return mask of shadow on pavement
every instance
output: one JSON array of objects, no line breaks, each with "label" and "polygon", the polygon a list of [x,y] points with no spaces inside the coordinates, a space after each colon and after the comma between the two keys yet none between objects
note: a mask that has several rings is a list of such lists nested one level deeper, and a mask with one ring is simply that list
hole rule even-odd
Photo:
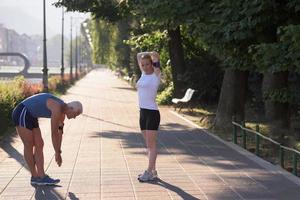
[{"label": "shadow on pavement", "polygon": [[199,200],[201,199],[197,198],[190,194],[186,192],[180,188],[176,186],[166,182],[159,178],[156,180],[158,181],[148,182],[147,183],[160,186],[165,188],[176,193],[178,193],[176,194],[182,198],[182,199],[187,200]]},{"label": "shadow on pavement", "polygon": [[64,199],[64,197],[60,195],[56,190],[55,192],[55,188],[60,187],[62,186],[57,185],[55,186],[33,186],[35,189],[35,199],[38,200],[59,200]]},{"label": "shadow on pavement", "polygon": [[91,96],[90,93],[87,92],[87,94],[80,93],[68,92],[67,95],[78,96],[86,98],[96,99],[100,100],[100,99],[105,101],[110,102],[122,103],[127,105],[128,103],[132,103],[135,101],[125,100],[120,100],[122,99],[116,100],[102,97],[100,98],[97,96]]},{"label": "shadow on pavement", "polygon": [[68,195],[70,199],[71,200],[79,200],[79,198],[77,198],[75,194],[71,192],[69,192]]},{"label": "shadow on pavement", "polygon": [[[226,189],[222,190],[217,190],[214,192],[208,191],[212,199],[240,199],[236,192],[228,186],[236,187],[236,191],[246,197],[257,198],[271,198],[275,196],[268,191],[269,186],[280,188],[282,184],[275,184],[283,181],[287,184],[291,184],[289,180],[285,180],[281,175],[277,176],[267,172],[262,174],[258,172],[264,172],[263,168],[243,155],[228,147],[224,144],[200,130],[187,127],[183,125],[170,123],[168,124],[163,124],[158,137],[158,155],[168,155],[174,157],[174,162],[183,166],[185,165],[194,167],[199,166],[199,174],[193,173],[193,178],[201,188],[207,188],[207,183],[211,182]],[[102,137],[106,139],[119,140],[124,148],[132,155],[137,154],[146,154],[141,149],[145,147],[142,135],[135,132],[120,130],[107,130],[103,132],[94,132],[90,133],[90,137],[95,138]],[[184,199],[198,199],[178,187],[162,180],[160,180],[151,184],[156,184],[175,192]],[[250,170],[253,171],[257,170],[258,174],[252,178],[243,173]],[[176,158],[180,158],[178,161]]]},{"label": "shadow on pavement", "polygon": [[[238,171],[250,169],[263,169],[260,166],[252,162],[247,158],[224,145],[204,132],[178,124],[168,123],[170,124],[163,124],[158,136],[158,147],[159,155],[176,155],[185,157],[181,162],[199,164],[199,166],[211,166],[220,171],[234,170]],[[126,131],[122,131],[108,130],[110,131],[98,132],[94,132],[90,134],[90,137],[95,138],[100,137],[121,140],[124,148],[131,149],[136,149],[136,151],[131,151],[131,154],[145,154],[140,149],[145,147],[143,138],[137,129],[131,132],[131,130]]]},{"label": "shadow on pavement", "polygon": [[103,122],[108,123],[119,126],[131,129],[136,129],[136,127],[132,127],[117,123],[105,120],[92,116],[86,114],[82,114],[83,118],[84,117],[95,119]]},{"label": "shadow on pavement", "polygon": [[113,87],[111,88],[124,90],[136,91],[136,89],[132,87]]},{"label": "shadow on pavement", "polygon": [[[0,148],[4,151],[9,155],[9,158],[13,158],[14,159],[19,163],[24,166],[27,170],[29,170],[23,158],[23,155],[17,150],[15,148],[12,144],[13,144],[15,140],[19,137],[17,133],[15,131],[14,133],[9,135],[5,136],[1,142],[0,140]],[[2,160],[0,157],[0,162],[1,164]],[[22,142],[21,145],[23,145]]]},{"label": "shadow on pavement", "polygon": [[[29,169],[26,163],[25,162],[23,155],[12,145],[17,138],[19,137],[17,133],[16,132],[12,133],[14,134],[8,135],[0,142],[0,148],[4,150],[9,156],[8,158],[12,158],[22,165],[25,169],[29,171]],[[62,187],[57,185],[55,186],[32,186],[35,187],[35,199],[42,200],[56,200],[65,199],[61,195],[54,190],[55,187]],[[22,142],[19,144],[23,146],[23,143]],[[0,157],[0,159],[0,165],[2,161]],[[7,159],[7,157],[3,159],[3,160]],[[30,179],[29,175],[27,179]]]}]

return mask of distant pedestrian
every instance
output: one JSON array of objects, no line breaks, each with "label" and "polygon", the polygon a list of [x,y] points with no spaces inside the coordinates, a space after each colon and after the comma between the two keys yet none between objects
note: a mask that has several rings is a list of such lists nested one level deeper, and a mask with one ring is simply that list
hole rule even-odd
[{"label": "distant pedestrian", "polygon": [[43,149],[44,143],[38,123],[38,118],[51,118],[51,130],[52,142],[55,153],[55,160],[58,166],[61,166],[62,162],[61,151],[62,136],[65,116],[69,119],[74,118],[82,113],[82,104],[78,101],[73,101],[69,103],[66,103],[58,97],[48,93],[39,93],[41,94],[34,95],[24,100],[18,105],[17,105],[12,114],[12,118],[14,122],[17,131],[24,145],[24,157],[31,174],[31,184],[36,185],[54,185],[60,182],[60,180],[51,178],[45,174],[44,167],[44,158]]},{"label": "distant pedestrian", "polygon": [[158,130],[160,122],[160,113],[156,101],[157,91],[160,83],[161,77],[160,65],[159,58],[159,54],[156,52],[143,52],[137,54],[137,58],[140,69],[142,74],[136,85],[137,86],[139,103],[140,111],[140,117],[139,121],[141,130],[147,147],[148,160],[148,168],[144,172],[144,173],[139,175],[138,178],[139,181],[144,182],[151,181],[157,178],[156,164],[157,152],[157,148],[156,144],[157,140]]}]

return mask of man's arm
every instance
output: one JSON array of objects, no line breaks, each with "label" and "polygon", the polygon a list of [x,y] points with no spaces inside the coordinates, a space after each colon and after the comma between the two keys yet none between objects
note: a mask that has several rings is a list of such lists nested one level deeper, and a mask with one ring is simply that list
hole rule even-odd
[{"label": "man's arm", "polygon": [[47,101],[47,105],[48,107],[51,111],[51,134],[53,147],[55,151],[55,155],[57,164],[60,166],[61,164],[61,156],[60,158],[61,151],[62,135],[62,131],[59,130],[59,126],[62,125],[63,121],[62,116],[61,105],[57,102],[54,100],[50,99]]},{"label": "man's arm", "polygon": [[61,151],[61,139],[58,127],[59,127],[59,116],[61,115],[53,113],[51,117],[51,129],[52,141],[55,152],[56,153],[60,153]]},{"label": "man's arm", "polygon": [[58,130],[57,134],[58,132],[58,144],[60,151],[61,149],[62,139],[64,124],[65,115],[63,114],[61,114],[61,116],[59,120]]},{"label": "man's arm", "polygon": [[63,113],[59,123],[57,135],[57,145],[59,150],[60,148],[60,151],[59,152],[55,151],[55,161],[57,162],[58,166],[61,166],[62,162],[61,152],[62,154],[61,148],[62,140],[63,130],[64,124],[63,122],[65,117]]}]

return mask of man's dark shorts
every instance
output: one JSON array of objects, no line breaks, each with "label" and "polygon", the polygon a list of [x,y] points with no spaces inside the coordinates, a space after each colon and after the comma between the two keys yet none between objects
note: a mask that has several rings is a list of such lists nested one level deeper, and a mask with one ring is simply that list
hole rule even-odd
[{"label": "man's dark shorts", "polygon": [[15,126],[20,126],[26,128],[30,130],[32,130],[35,128],[39,128],[38,119],[32,116],[30,112],[28,110],[23,104],[19,104],[13,111],[12,114],[12,118]]}]

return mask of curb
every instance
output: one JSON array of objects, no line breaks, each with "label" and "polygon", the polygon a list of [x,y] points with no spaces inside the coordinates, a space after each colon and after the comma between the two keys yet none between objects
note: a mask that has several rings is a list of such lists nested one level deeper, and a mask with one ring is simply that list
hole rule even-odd
[{"label": "curb", "polygon": [[282,175],[286,178],[299,186],[300,186],[300,178],[290,173],[279,166],[271,164],[271,163],[266,161],[259,157],[254,154],[253,154],[241,147],[230,142],[225,141],[217,136],[207,131],[207,130],[193,122],[187,119],[181,115],[174,111],[170,110],[169,111],[169,112],[182,119],[191,125],[198,129],[200,129],[212,137],[225,145],[230,148],[236,151],[242,155],[245,156],[259,165],[272,173],[277,174],[279,174],[278,173]]}]

